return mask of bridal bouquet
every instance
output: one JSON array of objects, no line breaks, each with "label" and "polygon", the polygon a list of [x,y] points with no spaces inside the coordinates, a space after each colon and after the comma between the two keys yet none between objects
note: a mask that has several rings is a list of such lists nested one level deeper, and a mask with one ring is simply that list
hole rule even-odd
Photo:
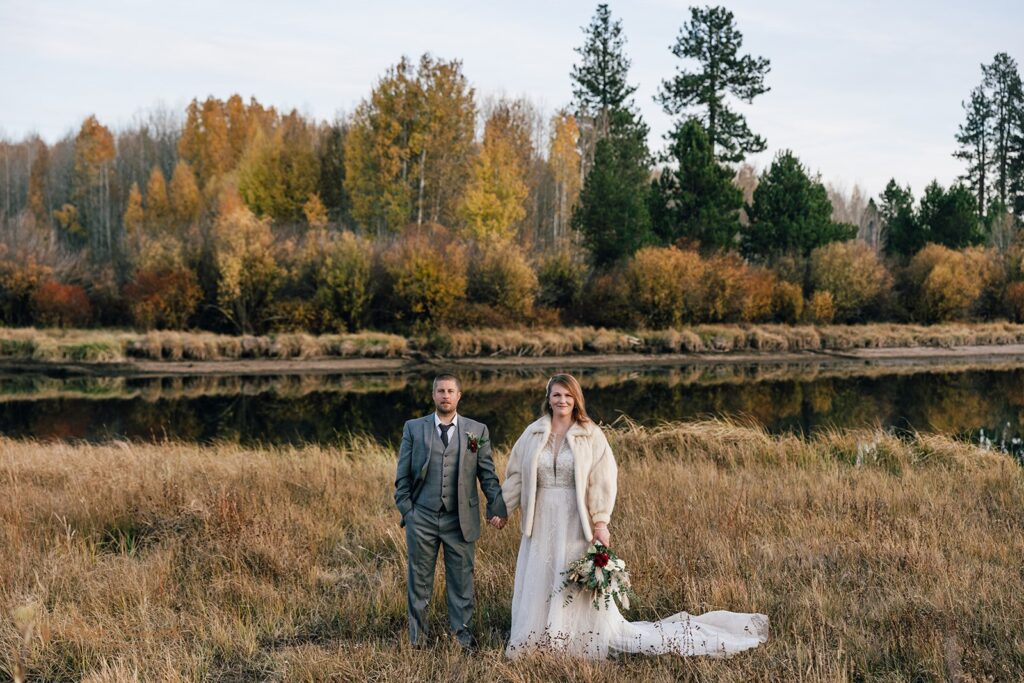
[{"label": "bridal bouquet", "polygon": [[[593,593],[592,603],[595,609],[599,609],[603,606],[608,607],[614,598],[623,609],[628,609],[630,605],[630,597],[636,597],[631,585],[624,561],[617,556],[612,550],[599,542],[594,542],[587,550],[583,557],[577,560],[565,571],[560,573],[566,576],[558,591],[561,591],[570,586],[576,586],[582,591]],[[569,591],[566,596],[563,604],[568,605],[574,597],[574,592]]]}]

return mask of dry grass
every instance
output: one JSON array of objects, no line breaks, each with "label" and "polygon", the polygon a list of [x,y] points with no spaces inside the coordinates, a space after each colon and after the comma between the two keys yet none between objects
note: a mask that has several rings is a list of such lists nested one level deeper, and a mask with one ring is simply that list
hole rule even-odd
[{"label": "dry grass", "polygon": [[[339,449],[248,450],[231,445],[203,448],[179,444],[50,445],[0,439],[0,677],[14,677],[22,665],[31,680],[445,680],[449,681],[634,680],[768,681],[791,680],[1019,680],[1024,677],[1023,600],[1019,557],[1024,556],[1024,476],[1010,460],[942,437],[926,436],[907,442],[877,432],[827,433],[807,442],[721,421],[643,429],[623,424],[610,435],[622,466],[613,540],[631,565],[640,601],[631,618],[657,618],[683,608],[696,612],[719,608],[766,612],[772,619],[771,639],[763,648],[723,661],[662,657],[593,665],[543,657],[508,663],[500,653],[508,625],[518,529],[486,530],[477,552],[477,630],[483,650],[466,657],[443,637],[424,651],[405,646],[404,542],[391,501],[394,460],[391,449],[363,440]],[[441,632],[443,601],[435,601],[434,631]]]},{"label": "dry grass", "polygon": [[376,332],[316,336],[300,333],[285,333],[267,336],[233,336],[202,332],[158,331],[139,333],[116,330],[74,330],[17,328],[0,329],[0,358],[58,363],[79,362],[101,363],[120,362],[130,359],[211,361],[244,359],[395,358],[417,351],[454,358],[490,356],[560,356],[632,353],[725,353],[741,351],[777,352],[811,350],[843,350],[861,348],[948,347],[971,345],[999,345],[1024,343],[1024,326],[1001,322],[925,326],[890,324],[808,326],[765,325],[700,325],[680,329],[627,331],[588,327],[513,329],[440,330],[427,337],[411,338]]}]

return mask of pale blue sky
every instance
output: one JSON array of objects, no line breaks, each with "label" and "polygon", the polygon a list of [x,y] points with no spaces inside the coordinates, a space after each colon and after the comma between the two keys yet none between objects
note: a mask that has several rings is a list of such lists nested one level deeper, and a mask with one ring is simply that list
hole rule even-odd
[{"label": "pale blue sky", "polygon": [[[415,57],[427,50],[440,57],[463,59],[465,73],[480,94],[526,95],[551,113],[571,98],[569,72],[596,2],[521,0],[517,2],[325,2],[94,0],[87,2],[48,0],[0,0],[0,133],[16,140],[34,130],[51,142],[93,113],[111,127],[126,126],[135,114],[161,102],[180,111],[192,97],[241,95],[324,119],[352,109],[368,93],[377,77],[404,54]],[[980,80],[980,65],[1001,50],[1024,62],[1024,3],[999,0],[966,3],[800,0],[763,1],[744,0],[725,4],[735,13],[748,52],[771,59],[770,91],[751,106],[739,105],[754,130],[767,138],[769,151],[750,160],[763,168],[777,149],[789,148],[826,180],[848,188],[857,182],[875,196],[890,176],[912,185],[916,195],[932,177],[947,185],[960,171],[953,137],[963,117],[960,103]],[[672,75],[677,61],[668,49],[688,15],[689,3],[664,0],[609,2],[613,15],[623,20],[639,107],[652,128],[651,143],[659,149],[671,121],[652,100],[661,79]]]}]

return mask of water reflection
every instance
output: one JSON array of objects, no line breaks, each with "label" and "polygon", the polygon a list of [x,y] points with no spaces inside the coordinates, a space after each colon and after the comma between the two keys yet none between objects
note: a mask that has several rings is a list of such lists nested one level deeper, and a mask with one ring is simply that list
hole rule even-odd
[{"label": "water reflection", "polygon": [[[193,442],[234,441],[245,443],[331,443],[354,431],[397,442],[405,419],[430,411],[430,375],[421,374],[266,376],[68,379],[25,376],[0,379],[0,431],[8,436],[99,441],[113,438],[158,439],[169,437]],[[810,364],[782,365],[732,365],[632,370],[577,369],[592,415],[607,422],[624,415],[645,424],[712,416],[743,416],[755,419],[772,432],[793,431],[808,433],[824,427],[857,428],[878,426],[956,434],[1006,448],[1020,457],[1024,451],[1024,367],[921,370],[875,367],[830,367]],[[462,411],[488,423],[496,443],[508,445],[538,412],[547,371],[504,371],[465,373]]]}]

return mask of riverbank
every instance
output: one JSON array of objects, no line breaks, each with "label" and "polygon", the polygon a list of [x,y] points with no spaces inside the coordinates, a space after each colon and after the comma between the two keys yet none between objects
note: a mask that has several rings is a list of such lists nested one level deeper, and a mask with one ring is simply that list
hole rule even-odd
[{"label": "riverbank", "polygon": [[624,331],[589,328],[511,330],[439,331],[428,337],[410,338],[380,333],[314,336],[302,334],[238,337],[208,333],[77,330],[0,329],[0,372],[26,372],[61,375],[99,375],[304,374],[393,372],[456,366],[471,369],[522,367],[601,367],[735,363],[868,362],[940,362],[959,359],[977,360],[1024,359],[1024,326],[1005,323],[983,323],[927,326],[896,325],[831,326],[709,325],[674,330]]},{"label": "riverbank", "polygon": [[[510,662],[503,657],[519,522],[500,532],[487,529],[478,546],[476,630],[482,649],[466,657],[442,637],[422,651],[405,645],[404,542],[392,501],[394,454],[374,441],[357,440],[341,448],[259,449],[118,443],[99,446],[0,441],[0,533],[8,551],[0,556],[0,648],[15,657],[0,659],[2,677],[13,678],[16,666],[32,680],[433,680],[744,681],[889,679],[1014,680],[1024,678],[1024,655],[1018,635],[1024,602],[1019,586],[1019,558],[1024,552],[1024,473],[1009,458],[942,437],[924,435],[903,440],[878,432],[829,432],[804,440],[714,421],[648,430],[624,427],[608,433],[620,464],[620,494],[612,526],[614,544],[630,564],[640,602],[627,615],[633,619],[662,618],[679,609],[761,611],[771,616],[770,640],[762,648],[725,660],[632,657],[609,663],[575,663],[545,656]],[[442,631],[444,601],[436,594],[431,618],[436,634]],[[496,454],[501,472],[508,454]]]}]

